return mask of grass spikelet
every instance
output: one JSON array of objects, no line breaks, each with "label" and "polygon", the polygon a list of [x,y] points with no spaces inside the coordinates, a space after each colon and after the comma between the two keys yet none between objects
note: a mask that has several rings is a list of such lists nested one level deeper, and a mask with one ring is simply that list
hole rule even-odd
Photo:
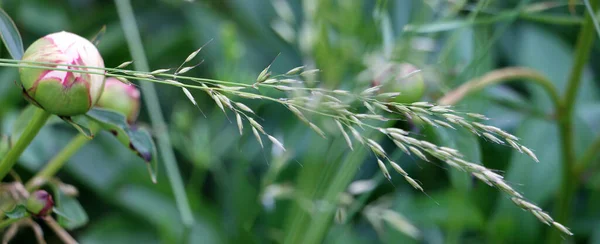
[{"label": "grass spikelet", "polygon": [[223,105],[221,101],[218,96],[213,95],[211,96],[219,108],[225,113],[226,113]]},{"label": "grass spikelet", "polygon": [[412,178],[406,175],[404,177],[407,182],[416,189],[420,190],[420,191],[424,192],[424,190],[418,182]]},{"label": "grass spikelet", "polygon": [[391,181],[391,176],[387,168],[383,162],[383,161],[378,158],[377,157],[377,162],[380,169],[386,178]]},{"label": "grass spikelet", "polygon": [[262,149],[263,148],[264,148],[262,141],[262,140],[259,133],[255,127],[252,127],[252,130],[254,135],[256,139],[259,143]]},{"label": "grass spikelet", "polygon": [[248,120],[253,128],[255,128],[261,132],[261,133],[266,134],[262,126],[263,125],[261,125],[252,118],[251,117],[247,117]]},{"label": "grass spikelet", "polygon": [[382,93],[377,95],[377,97],[391,99],[396,97],[402,94],[399,92],[388,92],[386,93]]},{"label": "grass spikelet", "polygon": [[359,132],[354,128],[352,127],[348,127],[350,130],[354,138],[362,144],[364,144],[364,142],[363,138]]},{"label": "grass spikelet", "polygon": [[387,157],[385,152],[384,150],[378,143],[371,139],[367,139],[367,143],[368,145],[374,153],[380,156],[385,158]]},{"label": "grass spikelet", "polygon": [[272,65],[269,65],[259,73],[258,78],[257,76],[256,82],[259,83],[263,82],[269,78],[270,77],[270,73],[269,70],[271,66]]},{"label": "grass spikelet", "polygon": [[154,75],[164,73],[169,71],[172,69],[159,69],[155,70],[149,73],[152,75]]},{"label": "grass spikelet", "polygon": [[570,236],[574,235],[573,234],[568,228],[557,222],[552,222],[553,226],[565,234],[569,235]]},{"label": "grass spikelet", "polygon": [[415,102],[410,104],[413,106],[422,107],[426,108],[431,107],[435,106],[434,105],[428,102]]},{"label": "grass spikelet", "polygon": [[237,102],[234,104],[243,111],[248,112],[254,114],[255,114],[253,110],[248,107],[245,104]]},{"label": "grass spikelet", "polygon": [[182,88],[182,89],[185,95],[190,101],[193,105],[198,106],[198,105],[195,99],[191,93],[187,88],[183,87]]},{"label": "grass spikelet", "polygon": [[304,66],[299,66],[294,68],[293,68],[289,70],[286,74],[287,75],[296,75],[300,73],[304,68]]},{"label": "grass spikelet", "polygon": [[267,136],[271,142],[279,147],[284,151],[286,151],[286,150],[283,144],[274,137],[270,135],[267,135]]},{"label": "grass spikelet", "polygon": [[194,66],[190,66],[181,68],[181,70],[177,71],[176,74],[177,75],[183,74],[187,72],[196,67],[196,65]]},{"label": "grass spikelet", "polygon": [[115,77],[116,79],[123,83],[128,85],[132,84],[129,80],[123,77]]},{"label": "grass spikelet", "polygon": [[412,146],[410,146],[408,147],[411,152],[418,157],[423,160],[429,162],[429,161],[425,155],[418,149]]},{"label": "grass spikelet", "polygon": [[478,119],[485,120],[489,120],[489,118],[484,115],[476,113],[466,113],[467,116]]},{"label": "grass spikelet", "polygon": [[155,79],[155,77],[153,75],[144,73],[133,73],[134,76],[142,78]]},{"label": "grass spikelet", "polygon": [[240,135],[243,135],[243,123],[241,117],[239,113],[236,113],[236,119]]},{"label": "grass spikelet", "polygon": [[393,169],[397,172],[404,176],[405,176],[409,175],[396,163],[392,161],[389,161],[389,162],[392,166]]},{"label": "grass spikelet", "polygon": [[539,162],[539,161],[536,155],[528,148],[524,146],[521,146],[522,151],[528,155],[533,159],[534,159],[535,162]]},{"label": "grass spikelet", "polygon": [[381,86],[375,86],[368,88],[361,92],[360,94],[363,95],[369,95],[373,94],[378,91],[380,90]]},{"label": "grass spikelet", "polygon": [[405,153],[408,155],[410,155],[411,154],[407,147],[400,142],[396,140],[393,140],[393,143]]},{"label": "grass spikelet", "polygon": [[315,132],[321,136],[321,137],[326,138],[326,135],[325,134],[319,127],[312,123],[309,123],[310,128],[314,130]]},{"label": "grass spikelet", "polygon": [[353,147],[352,142],[349,136],[344,129],[341,123],[337,120],[335,120],[335,122],[338,128],[341,132],[348,146],[352,151],[353,149]]},{"label": "grass spikelet", "polygon": [[398,134],[406,136],[409,135],[409,132],[398,128],[386,128],[387,131],[391,133],[398,133]]},{"label": "grass spikelet", "polygon": [[198,53],[202,50],[203,47],[200,47],[200,48],[188,55],[189,56],[185,59],[184,63],[188,63],[189,62],[194,58],[196,57]]},{"label": "grass spikelet", "polygon": [[116,67],[116,69],[122,69],[128,66],[132,63],[134,62],[132,61],[127,61],[125,62],[124,62]]},{"label": "grass spikelet", "polygon": [[266,80],[262,83],[265,84],[275,84],[280,82],[280,80],[275,79],[271,78]]},{"label": "grass spikelet", "polygon": [[300,76],[302,76],[306,77],[314,74],[320,72],[320,70],[318,69],[313,69],[309,70],[306,70],[300,73]]},{"label": "grass spikelet", "polygon": [[493,142],[499,144],[504,144],[505,142],[499,139],[493,135],[489,133],[485,132],[481,134],[483,135],[483,136]]},{"label": "grass spikelet", "polygon": [[434,122],[435,123],[441,126],[452,129],[456,129],[453,126],[448,123],[444,121],[438,120],[433,120]]}]

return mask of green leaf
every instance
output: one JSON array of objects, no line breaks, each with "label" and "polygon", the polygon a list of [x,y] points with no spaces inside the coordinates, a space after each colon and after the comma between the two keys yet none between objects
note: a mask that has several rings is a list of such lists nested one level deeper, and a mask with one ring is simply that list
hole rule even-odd
[{"label": "green leaf", "polygon": [[0,37],[4,43],[6,47],[13,59],[19,60],[22,58],[24,51],[22,39],[14,22],[6,12],[2,9],[0,9]]},{"label": "green leaf", "polygon": [[151,136],[146,130],[137,128],[129,125],[126,121],[125,117],[119,113],[108,110],[94,108],[87,113],[88,117],[98,122],[103,129],[107,130],[115,136],[124,145],[134,152],[146,162],[148,163],[148,169],[153,182],[156,182],[157,166],[157,157],[156,148]]},{"label": "green leaf", "polygon": [[[567,85],[568,79],[573,62],[573,48],[558,35],[538,26],[526,24],[515,29],[511,30],[512,35],[505,37],[501,43],[502,52],[505,53],[510,65],[522,66],[534,69],[540,72],[550,79],[555,85],[559,92],[563,92]],[[586,66],[579,89],[578,96],[576,97],[577,103],[597,101],[598,97],[598,90],[593,82],[590,68]],[[550,109],[552,104],[545,91],[538,86],[531,84],[527,84],[529,90],[531,94],[532,105],[539,108]]]},{"label": "green leaf", "polygon": [[[535,163],[528,156],[517,151],[513,151],[510,165],[506,171],[505,178],[516,190],[526,196],[528,201],[543,206],[555,193],[559,187],[561,176],[559,138],[556,125],[546,120],[530,118],[523,122],[515,135],[521,138],[520,142],[535,152],[541,163]],[[540,238],[542,224],[532,215],[526,214],[507,197],[501,197],[490,223],[490,234],[501,242],[511,242],[519,240],[535,240]]]},{"label": "green leaf", "polygon": [[8,218],[13,219],[18,219],[26,217],[28,214],[26,207],[24,205],[18,204],[20,205],[17,205],[11,210],[4,213]]},{"label": "green leaf", "polygon": [[89,121],[86,121],[84,116],[76,116],[74,121],[72,117],[60,117],[62,120],[71,125],[78,131],[82,134],[89,139],[92,139],[94,136],[94,134],[91,128],[90,129]]},{"label": "green leaf", "polygon": [[72,230],[78,228],[87,224],[89,219],[87,214],[77,199],[66,195],[61,191],[59,187],[54,186],[55,207],[53,212],[58,216],[57,220],[60,225],[68,230]]}]

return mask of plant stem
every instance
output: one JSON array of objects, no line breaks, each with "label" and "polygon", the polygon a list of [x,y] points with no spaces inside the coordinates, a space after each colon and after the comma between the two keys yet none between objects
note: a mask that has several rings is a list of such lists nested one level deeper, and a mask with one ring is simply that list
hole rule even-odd
[{"label": "plant stem", "polygon": [[505,82],[524,79],[526,81],[534,83],[542,87],[550,97],[556,107],[560,106],[560,97],[558,92],[553,83],[543,75],[536,71],[528,68],[512,67],[493,70],[482,76],[465,83],[459,87],[448,93],[445,96],[438,100],[438,103],[444,105],[453,105],[471,93],[479,91],[488,86]]},{"label": "plant stem", "polygon": [[77,244],[78,242],[64,229],[50,216],[47,216],[42,219],[46,222],[46,223],[56,234],[64,243],[69,244]]},{"label": "plant stem", "polygon": [[58,172],[71,157],[84,145],[91,139],[80,133],[72,139],[64,148],[47,163],[45,167],[34,176],[31,180],[26,183],[26,188],[28,192],[32,192],[38,188],[42,185]]},{"label": "plant stem", "polygon": [[[193,225],[194,221],[191,209],[189,205],[184,186],[176,161],[172,148],[165,121],[160,106],[157,94],[153,84],[149,82],[142,82],[141,85],[144,101],[148,110],[152,124],[154,133],[157,138],[159,150],[164,162],[168,178],[175,196],[175,200],[182,220],[184,225],[189,228]],[[136,70],[147,72],[150,70],[141,39],[131,4],[129,0],[115,0],[117,9],[133,60]]]},{"label": "plant stem", "polygon": [[[568,224],[575,190],[577,186],[574,172],[576,159],[573,126],[573,112],[579,86],[581,82],[581,78],[586,64],[589,58],[590,50],[592,46],[594,38],[594,24],[590,14],[586,12],[586,17],[583,25],[579,33],[575,49],[575,55],[573,67],[570,74],[565,95],[562,103],[558,110],[559,126],[559,132],[562,145],[562,175],[560,192],[556,200],[557,204],[555,207],[557,222]],[[560,243],[562,238],[558,232],[550,232],[550,241],[553,243]]]},{"label": "plant stem", "polygon": [[[17,222],[23,219],[23,218],[12,218],[7,219],[0,221],[0,230],[1,230],[11,225],[12,224]],[[28,217],[27,215],[26,217]]]},{"label": "plant stem", "polygon": [[0,181],[10,172],[12,168],[15,164],[20,156],[36,135],[49,118],[51,114],[40,108],[36,108],[36,111],[33,116],[29,123],[15,144],[5,156],[0,163]]}]

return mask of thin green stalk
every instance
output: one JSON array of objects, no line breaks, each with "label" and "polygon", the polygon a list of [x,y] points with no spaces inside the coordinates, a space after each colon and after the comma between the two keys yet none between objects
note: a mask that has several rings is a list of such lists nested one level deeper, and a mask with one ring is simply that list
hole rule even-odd
[{"label": "thin green stalk", "polygon": [[[161,155],[165,164],[166,172],[175,196],[175,200],[183,223],[188,229],[193,225],[194,221],[191,209],[189,205],[184,186],[176,161],[172,148],[166,124],[160,106],[157,94],[153,83],[147,82],[142,82],[141,87],[145,104],[148,109],[154,132],[157,138],[158,146]],[[141,39],[131,4],[129,0],[115,0],[115,2],[124,32],[127,40],[131,55],[134,60],[134,65],[137,70],[148,72],[150,70]]]},{"label": "thin green stalk", "polygon": [[[244,83],[234,82],[213,79],[185,76],[178,74],[163,73],[153,74],[149,71],[138,71],[134,72],[126,69],[110,68],[69,64],[63,65],[68,68],[52,67],[48,67],[48,65],[56,66],[56,63],[48,62],[40,62],[5,59],[0,58],[0,66],[8,67],[27,68],[32,68],[48,70],[67,71],[77,73],[104,75],[111,77],[121,77],[129,79],[134,79],[155,82],[160,81],[166,84],[174,84],[171,82],[157,79],[156,77],[161,77],[175,79],[180,79],[193,81],[199,83],[204,83],[219,84],[237,86],[252,87],[253,85]],[[155,79],[149,79],[142,76],[136,76],[136,74],[150,75],[155,76]],[[70,69],[72,68],[81,68],[79,69]]]},{"label": "thin green stalk", "polygon": [[81,147],[87,143],[91,139],[80,133],[72,139],[64,148],[47,163],[45,167],[34,176],[30,181],[26,183],[26,188],[29,193],[35,190],[57,173],[64,165]]},{"label": "thin green stalk", "polygon": [[[557,222],[568,224],[569,221],[574,194],[577,186],[574,172],[576,156],[575,151],[575,141],[573,127],[573,115],[574,107],[577,95],[585,65],[588,61],[594,38],[594,24],[590,14],[592,13],[586,12],[585,21],[579,33],[575,49],[575,55],[573,67],[570,74],[565,95],[564,96],[563,102],[558,110],[559,126],[559,133],[561,138],[562,160],[562,175],[560,192],[557,197],[556,202],[558,203],[555,207]],[[563,240],[558,232],[551,232],[550,237],[551,243],[559,243]],[[597,1],[593,1],[594,10]]]},{"label": "thin green stalk", "polygon": [[36,135],[49,118],[51,114],[42,109],[36,108],[35,113],[16,143],[5,156],[0,163],[0,181],[10,172],[12,168],[15,164],[20,156]]},{"label": "thin green stalk", "polygon": [[[25,218],[25,217],[21,218],[11,218],[0,221],[0,230],[1,230],[11,225],[12,224],[17,222]],[[28,217],[27,215],[26,217]]]}]

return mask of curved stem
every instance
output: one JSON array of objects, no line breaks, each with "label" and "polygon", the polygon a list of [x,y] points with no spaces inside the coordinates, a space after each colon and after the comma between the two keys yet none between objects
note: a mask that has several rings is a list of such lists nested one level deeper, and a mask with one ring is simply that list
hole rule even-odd
[{"label": "curved stem", "polygon": [[50,216],[47,216],[42,219],[46,222],[46,223],[56,234],[64,243],[69,244],[77,244],[78,242],[64,229]]},{"label": "curved stem", "polygon": [[15,164],[22,153],[31,142],[48,119],[51,114],[42,109],[36,108],[36,112],[34,113],[33,117],[15,144],[5,156],[0,163],[0,180],[2,180],[10,171]]},{"label": "curved stem", "polygon": [[492,71],[478,78],[472,80],[464,84],[450,92],[440,99],[438,101],[439,104],[446,105],[451,105],[455,104],[471,93],[477,92],[488,86],[505,82],[519,80],[523,79],[541,86],[548,94],[556,107],[558,107],[560,103],[560,96],[554,84],[543,75],[536,71],[528,68],[513,67],[509,67]]},{"label": "curved stem", "polygon": [[[561,140],[562,154],[562,175],[560,192],[557,196],[555,209],[558,222],[567,224],[569,220],[574,194],[577,187],[574,177],[576,176],[574,171],[575,167],[574,163],[576,159],[575,150],[575,141],[573,129],[573,114],[576,98],[585,66],[589,58],[590,50],[592,46],[594,38],[594,23],[589,12],[586,12],[586,16],[585,21],[579,33],[575,49],[575,55],[573,67],[570,74],[565,95],[562,103],[558,110],[559,126],[559,132]],[[562,240],[561,236],[556,232],[551,232],[550,237],[551,243],[560,243]],[[594,10],[596,3],[598,1],[594,1]]]},{"label": "curved stem", "polygon": [[1,230],[11,225],[12,224],[17,222],[25,218],[26,217],[28,217],[28,215],[23,218],[16,218],[1,220],[0,223],[0,230]]},{"label": "curved stem", "polygon": [[31,180],[26,183],[26,188],[28,192],[32,192],[38,188],[42,185],[58,172],[71,157],[84,145],[90,140],[84,134],[79,133],[76,137],[71,140],[68,145],[64,148],[46,164],[46,166],[34,176]]}]

